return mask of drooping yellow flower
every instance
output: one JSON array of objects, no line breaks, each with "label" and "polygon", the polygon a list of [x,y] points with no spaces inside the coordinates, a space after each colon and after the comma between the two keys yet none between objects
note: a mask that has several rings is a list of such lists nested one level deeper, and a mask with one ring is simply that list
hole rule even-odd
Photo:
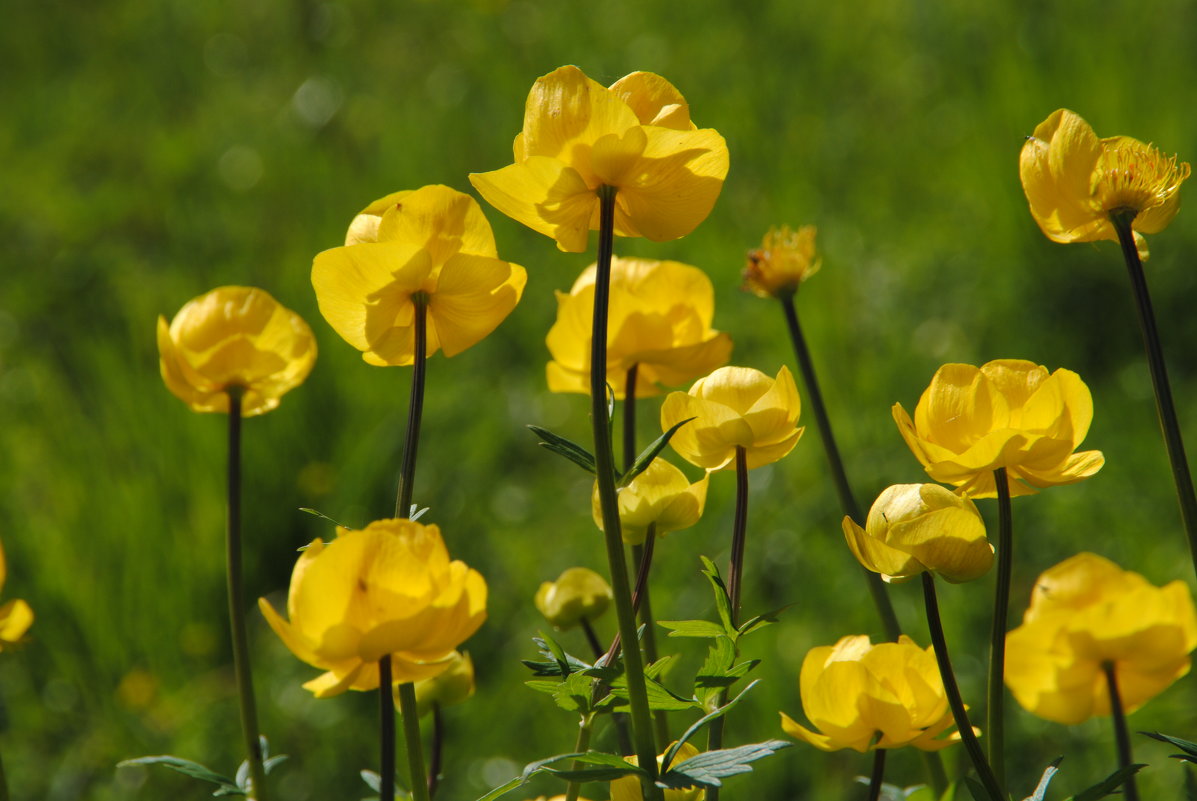
[{"label": "drooping yellow flower", "polygon": [[[616,258],[612,259],[608,318],[607,379],[617,399],[625,399],[628,369],[637,365],[636,398],[660,394],[662,386],[678,386],[701,376],[728,362],[732,347],[730,336],[711,328],[714,309],[714,291],[710,280],[702,270],[679,262]],[[553,359],[546,368],[550,391],[590,393],[590,360],[596,268],[591,264],[579,277],[568,294],[557,292],[558,314],[546,340]]]},{"label": "drooping yellow flower", "polygon": [[413,682],[436,675],[451,666],[456,647],[475,632],[486,617],[487,586],[480,574],[459,561],[450,561],[438,527],[401,519],[377,520],[361,530],[337,529],[337,538],[328,544],[315,539],[295,564],[288,596],[288,623],[263,597],[258,605],[275,632],[298,658],[327,672],[303,685],[318,697],[330,697],[349,689],[372,690],[379,686],[378,660],[390,655],[394,682]]},{"label": "drooping yellow flower", "polygon": [[796,426],[800,411],[800,400],[791,372],[783,365],[774,379],[753,368],[724,367],[697,381],[687,393],[674,392],[667,396],[662,406],[661,421],[663,431],[688,418],[696,418],[681,427],[670,441],[670,445],[686,460],[709,471],[734,468],[736,447],[746,448],[747,468],[751,469],[780,460],[794,448],[804,429]]},{"label": "drooping yellow flower", "polygon": [[[0,651],[19,642],[34,621],[34,614],[28,603],[21,599],[16,599],[6,602],[0,609]],[[2,589],[7,577],[7,565],[4,550],[0,546],[0,589]]]},{"label": "drooping yellow flower", "polygon": [[[643,801],[642,788],[640,778],[634,775],[627,775],[611,782],[611,801]],[[701,801],[705,796],[705,791],[700,786],[682,789],[670,789],[663,792],[664,801]],[[676,765],[699,754],[699,750],[688,741],[677,750],[671,765]],[[638,756],[632,755],[624,758],[631,764],[638,765]],[[657,756],[658,767],[662,766],[664,754]]]},{"label": "drooping yellow flower", "polygon": [[305,381],[316,359],[316,342],[303,318],[282,306],[262,289],[237,286],[219,287],[186,303],[169,324],[159,315],[157,329],[161,375],[168,389],[196,412],[229,412],[229,389],[242,389],[241,416],[258,415],[276,408],[282,395]]},{"label": "drooping yellow flower", "polygon": [[666,242],[688,234],[708,215],[721,190],[729,163],[725,140],[713,129],[697,129],[690,119],[689,106],[678,90],[662,77],[648,72],[631,73],[607,88],[589,78],[576,66],[564,66],[537,80],[527,99],[523,129],[514,142],[514,164],[492,172],[470,174],[471,183],[488,202],[513,219],[556,240],[562,251],[581,252],[587,249],[589,230],[597,230],[599,222],[599,191],[604,185],[617,189],[614,234]]},{"label": "drooping yellow flower", "polygon": [[1035,715],[1064,724],[1077,724],[1095,715],[1110,715],[1110,702],[1103,664],[1113,664],[1122,703],[1127,713],[1138,708],[1190,671],[1190,652],[1197,647],[1197,618],[1191,593],[1184,581],[1177,580],[1156,588],[1138,573],[1124,570],[1106,558],[1084,551],[1045,571],[1036,582],[1022,625],[1007,635],[1005,681],[1020,704]]},{"label": "drooping yellow flower", "polygon": [[849,548],[865,568],[882,575],[887,582],[907,580],[929,569],[954,583],[972,580],[985,574],[991,568],[994,550],[987,540],[984,523],[972,500],[934,484],[905,484],[891,486],[881,493],[871,507],[864,529],[845,515],[842,525]]},{"label": "drooping yellow flower", "polygon": [[788,226],[770,228],[763,238],[761,247],[749,251],[746,266],[743,272],[744,283],[743,288],[761,297],[782,297],[793,294],[800,284],[816,273],[821,268],[821,259],[816,257],[815,244],[816,226],[806,225],[794,231]]},{"label": "drooping yellow flower", "polygon": [[[618,489],[618,502],[622,537],[625,543],[636,545],[644,543],[649,527],[653,527],[657,536],[694,526],[702,515],[709,481],[709,473],[693,485],[678,468],[658,456],[625,487]],[[600,531],[604,531],[597,482],[591,497],[593,518]]]},{"label": "drooping yellow flower", "polygon": [[582,567],[573,567],[565,570],[556,581],[542,583],[535,596],[534,603],[543,616],[556,628],[565,629],[578,625],[582,619],[594,620],[606,611],[613,599],[611,586],[595,571]]},{"label": "drooping yellow flower", "polygon": [[1147,249],[1141,234],[1161,232],[1171,221],[1179,207],[1179,186],[1190,176],[1191,165],[1163,155],[1158,149],[1132,138],[1120,136],[1099,139],[1086,121],[1070,110],[1060,108],[1039,124],[1024,145],[1020,157],[1020,177],[1033,216],[1046,236],[1057,242],[1119,241],[1109,215],[1119,212],[1133,212],[1132,226],[1141,254]]},{"label": "drooping yellow flower", "polygon": [[815,647],[805,656],[799,680],[804,714],[819,731],[808,729],[781,712],[781,724],[786,733],[828,752],[849,747],[862,753],[875,748],[892,749],[910,745],[925,751],[939,750],[959,741],[958,731],[941,737],[954,723],[932,647],[921,649],[905,634],[897,641],[873,645],[866,634],[841,638],[834,646]]},{"label": "drooping yellow flower", "polygon": [[1077,482],[1096,473],[1105,462],[1101,451],[1074,452],[1088,431],[1093,412],[1090,391],[1077,374],[1062,368],[1049,374],[1046,368],[1024,360],[996,360],[979,367],[963,364],[943,364],[916,406],[913,422],[900,403],[893,406],[893,416],[904,439],[932,479],[953,485],[973,497],[996,497],[993,470],[1006,467],[1011,495],[1033,494],[1040,488]]},{"label": "drooping yellow flower", "polygon": [[442,350],[451,358],[489,335],[517,305],[527,280],[523,267],[499,259],[490,227],[474,198],[444,186],[433,185],[412,191],[394,193],[372,203],[350,223],[345,246],[324,251],[315,257],[311,275],[321,313],[341,337],[363,353],[363,360],[373,365],[411,365],[414,360],[416,303],[427,306],[426,356]]},{"label": "drooping yellow flower", "polygon": [[[447,667],[438,675],[415,682],[414,687],[418,715],[422,716],[431,711],[434,705],[442,708],[464,702],[475,694],[475,675],[473,663],[468,653],[454,651]],[[398,705],[398,685],[394,687]]]}]

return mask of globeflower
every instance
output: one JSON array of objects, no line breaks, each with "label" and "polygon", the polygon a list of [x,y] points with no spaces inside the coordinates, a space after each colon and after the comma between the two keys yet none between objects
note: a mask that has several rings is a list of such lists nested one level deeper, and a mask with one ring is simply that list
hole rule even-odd
[{"label": "globeflower", "polygon": [[[0,651],[9,646],[19,643],[24,635],[33,623],[34,615],[32,610],[26,601],[19,599],[9,601],[0,607]],[[5,555],[2,547],[0,547],[0,589],[2,589],[7,577],[7,567]]]},{"label": "globeflower", "polygon": [[605,579],[594,571],[583,567],[573,567],[565,570],[556,581],[542,583],[535,596],[534,603],[543,616],[556,628],[567,629],[579,624],[583,619],[594,620],[606,611],[613,599],[612,589]]},{"label": "globeflower", "polygon": [[589,230],[597,230],[599,222],[599,191],[604,187],[615,188],[614,234],[665,242],[689,234],[709,213],[721,190],[729,166],[725,140],[713,129],[698,129],[691,120],[688,105],[678,90],[662,77],[648,72],[634,72],[605,88],[574,66],[564,66],[537,80],[527,98],[522,132],[514,138],[514,164],[495,171],[470,175],[471,183],[491,205],[515,220],[554,239],[561,251],[581,252],[587,249]]},{"label": "globeflower", "polygon": [[1021,626],[1007,634],[1005,681],[1020,705],[1039,717],[1066,724],[1077,724],[1093,716],[1112,714],[1105,665],[1112,666],[1125,712],[1134,711],[1190,671],[1190,653],[1197,645],[1197,615],[1189,588],[1180,579],[1158,588],[1137,573],[1126,571],[1104,557],[1084,551],[1045,571],[1037,580]]},{"label": "globeflower", "polygon": [[695,418],[681,427],[670,440],[670,445],[690,463],[711,471],[734,467],[737,446],[745,448],[748,469],[778,461],[792,450],[803,432],[796,424],[800,411],[800,399],[789,368],[782,366],[774,379],[753,368],[724,367],[695,382],[688,393],[674,392],[667,396],[661,409],[661,426],[666,430],[688,418]]},{"label": "globeflower", "polygon": [[157,332],[161,375],[168,389],[194,411],[229,413],[229,390],[241,390],[241,415],[248,418],[277,408],[282,395],[304,382],[316,359],[316,344],[309,327],[300,316],[282,306],[264,290],[248,287],[224,286],[200,296],[184,305],[169,324],[163,316],[158,317]]},{"label": "globeflower", "polygon": [[897,641],[873,645],[866,634],[841,638],[835,645],[812,648],[804,659],[799,680],[804,714],[819,731],[808,729],[781,712],[782,727],[788,735],[826,751],[850,748],[862,753],[876,748],[887,749],[910,745],[925,751],[936,751],[959,741],[959,732],[940,736],[954,724],[933,648],[921,649],[906,634]]},{"label": "globeflower", "polygon": [[1134,216],[1131,224],[1141,255],[1146,248],[1142,235],[1160,232],[1171,222],[1179,207],[1179,187],[1190,176],[1191,165],[1166,156],[1152,146],[1123,135],[1099,139],[1086,121],[1070,110],[1060,108],[1038,125],[1024,144],[1019,161],[1020,178],[1033,216],[1046,237],[1061,243],[1119,239],[1110,219],[1111,214],[1129,212]]},{"label": "globeflower", "polygon": [[994,470],[1006,468],[1011,496],[1033,494],[1040,488],[1078,482],[1096,473],[1105,462],[1101,451],[1074,452],[1088,431],[1092,416],[1092,399],[1088,388],[1076,373],[1062,368],[1049,374],[1046,368],[1024,360],[997,360],[978,367],[964,364],[948,364],[941,366],[917,404],[913,421],[899,402],[893,406],[893,415],[904,440],[934,480],[953,485],[973,497],[996,497]]},{"label": "globeflower", "polygon": [[[475,694],[475,673],[473,663],[468,653],[454,651],[445,669],[436,676],[415,682],[414,687],[418,715],[422,717],[433,709],[434,705],[442,708],[464,702]],[[396,703],[398,704],[398,685],[395,686]]]},{"label": "globeflower", "polygon": [[762,298],[792,296],[800,284],[816,273],[821,268],[821,259],[816,257],[815,246],[816,227],[807,224],[794,231],[788,226],[770,228],[763,238],[761,247],[749,251],[746,266],[743,272],[744,284],[742,288]]},{"label": "globeflower", "polygon": [[389,195],[369,205],[350,223],[345,246],[323,251],[314,259],[311,277],[322,316],[343,339],[362,352],[364,361],[375,366],[409,365],[414,363],[416,306],[424,307],[427,317],[425,356],[443,350],[447,357],[454,356],[485,338],[505,319],[519,301],[527,279],[523,267],[498,259],[491,228],[474,198],[444,186],[435,185]]},{"label": "globeflower", "polygon": [[[714,293],[710,279],[700,269],[674,261],[613,258],[611,268],[608,320],[607,379],[617,399],[626,398],[628,370],[637,367],[635,397],[659,395],[662,386],[677,386],[704,375],[727,362],[732,348],[730,336],[711,328],[714,309]],[[546,339],[552,358],[547,367],[548,388],[553,392],[589,393],[591,343],[596,269],[593,264],[581,273],[568,294],[557,292],[558,316]]]},{"label": "globeflower", "polygon": [[[611,782],[611,801],[643,801],[641,779],[635,775],[626,775]],[[663,791],[664,801],[701,801],[705,796],[705,792],[700,786],[682,789],[668,789]],[[678,749],[671,764],[675,765],[700,754],[698,748],[687,741]],[[625,757],[630,764],[638,765],[638,758],[634,755]],[[662,765],[664,754],[657,756],[658,768]]]},{"label": "globeflower", "polygon": [[288,597],[288,623],[264,598],[259,600],[259,607],[273,630],[299,659],[327,672],[303,685],[318,697],[329,697],[348,690],[372,690],[379,686],[378,660],[389,656],[395,683],[413,682],[434,676],[450,667],[456,647],[475,632],[486,617],[487,586],[481,575],[460,561],[450,561],[438,527],[401,519],[377,520],[360,531],[337,527],[337,538],[327,545],[317,538],[304,551],[294,567]]},{"label": "globeflower", "polygon": [[933,484],[905,484],[891,486],[881,493],[871,507],[864,529],[845,515],[842,525],[849,548],[866,569],[881,574],[887,582],[907,580],[929,569],[955,584],[983,576],[992,565],[994,549],[987,539],[983,520],[971,499],[957,495],[943,487]]},{"label": "globeflower", "polygon": [[[625,543],[635,545],[644,544],[650,526],[657,536],[694,526],[702,515],[709,481],[709,472],[693,485],[679,469],[658,456],[626,486],[617,490],[622,537]],[[592,495],[592,514],[598,528],[604,531],[597,482]]]}]

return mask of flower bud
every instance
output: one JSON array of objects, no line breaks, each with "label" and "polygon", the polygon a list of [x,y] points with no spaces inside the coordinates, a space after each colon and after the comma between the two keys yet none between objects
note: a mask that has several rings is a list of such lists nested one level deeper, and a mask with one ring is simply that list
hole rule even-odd
[{"label": "flower bud", "polygon": [[587,568],[573,567],[564,571],[555,582],[543,582],[535,596],[535,604],[544,617],[556,628],[563,629],[575,626],[583,619],[592,620],[602,615],[610,604],[613,598],[611,587],[599,574]]}]

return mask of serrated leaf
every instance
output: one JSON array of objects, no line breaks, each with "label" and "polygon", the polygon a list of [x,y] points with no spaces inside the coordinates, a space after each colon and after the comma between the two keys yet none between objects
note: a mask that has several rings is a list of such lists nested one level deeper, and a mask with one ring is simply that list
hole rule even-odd
[{"label": "serrated leaf", "polygon": [[1058,772],[1058,767],[1064,757],[1058,757],[1046,767],[1036,788],[1032,795],[1027,797],[1024,801],[1044,801],[1049,784]]},{"label": "serrated leaf", "polygon": [[1140,731],[1139,734],[1173,745],[1181,749],[1183,753],[1179,754],[1171,754],[1170,757],[1189,762],[1197,763],[1197,744],[1190,741],[1156,732],[1150,732]]},{"label": "serrated leaf", "polygon": [[737,630],[732,621],[730,598],[726,586],[713,562],[705,556],[699,556],[705,568],[703,572],[711,583],[715,598],[716,610],[724,628],[725,633],[734,642],[738,634]]},{"label": "serrated leaf", "polygon": [[617,478],[617,487],[625,487],[641,473],[645,470],[667,445],[670,440],[682,426],[697,418],[691,417],[677,423],[662,434],[638,455],[629,469]]},{"label": "serrated leaf", "polygon": [[[699,702],[685,698],[671,691],[655,680],[646,676],[645,681],[647,699],[650,709],[657,711],[685,711],[700,708]],[[611,691],[614,696],[623,700],[628,700],[628,694],[626,677],[622,677],[611,683]]]},{"label": "serrated leaf", "polygon": [[591,690],[594,680],[577,673],[571,673],[564,681],[559,683],[553,693],[553,697],[557,705],[566,711],[589,712]]},{"label": "serrated leaf", "polygon": [[588,782],[610,782],[627,775],[641,773],[636,767],[625,762],[623,767],[605,767],[570,769],[559,769],[547,767],[541,768],[539,772],[547,773],[567,781],[583,783]]},{"label": "serrated leaf", "polygon": [[234,780],[215,772],[203,765],[195,762],[170,755],[156,755],[124,760],[118,763],[118,767],[137,765],[160,765],[197,779],[218,785],[220,791],[224,794],[232,794],[245,795],[244,791],[238,787]]},{"label": "serrated leaf", "polygon": [[596,474],[595,458],[586,449],[568,439],[539,426],[533,425],[527,425],[529,429],[541,439],[540,446],[573,462],[591,474]]},{"label": "serrated leaf", "polygon": [[680,748],[692,737],[700,731],[702,727],[725,714],[738,704],[743,697],[756,686],[759,680],[755,680],[748,685],[733,699],[723,706],[705,715],[689,727],[667,750],[663,756],[661,767],[662,771],[667,771],[670,767]]},{"label": "serrated leaf", "polygon": [[720,787],[724,778],[752,771],[750,763],[770,755],[783,748],[791,747],[792,743],[778,740],[772,740],[761,743],[751,744],[734,748],[699,753],[667,771],[656,784],[668,789],[677,789],[699,785],[705,787]]},{"label": "serrated leaf", "polygon": [[550,695],[555,694],[562,683],[561,681],[542,679],[525,680],[524,684],[532,690]]},{"label": "serrated leaf", "polygon": [[663,621],[657,621],[658,625],[670,630],[668,637],[710,638],[725,637],[726,633],[722,626],[712,621],[699,619],[695,620]]},{"label": "serrated leaf", "polygon": [[1097,784],[1073,796],[1067,801],[1097,801],[1114,793],[1120,789],[1126,780],[1145,767],[1146,763],[1133,763],[1133,764],[1120,768]]}]

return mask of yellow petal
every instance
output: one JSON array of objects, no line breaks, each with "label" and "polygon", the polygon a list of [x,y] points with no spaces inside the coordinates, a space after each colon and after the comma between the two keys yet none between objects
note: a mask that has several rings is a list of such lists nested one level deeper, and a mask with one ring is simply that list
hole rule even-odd
[{"label": "yellow petal", "polygon": [[646,72],[634,72],[620,79],[609,87],[609,91],[625,102],[643,125],[653,125],[680,130],[691,130],[696,129],[689,116],[689,107],[681,93],[669,82],[657,74]]},{"label": "yellow petal", "polygon": [[483,198],[501,212],[532,229],[555,239],[560,250],[568,252],[584,252],[587,248],[592,219],[597,212],[599,197],[575,169],[555,159],[542,156],[531,156],[523,162],[511,165],[492,172],[470,174],[470,181]]},{"label": "yellow petal", "polygon": [[451,258],[441,270],[436,291],[430,300],[428,314],[446,356],[454,356],[487,336],[508,316],[520,299],[526,282],[526,272],[521,266],[491,258],[461,254]]},{"label": "yellow petal", "polygon": [[639,124],[635,114],[621,98],[588,77],[576,66],[564,66],[537,80],[527,99],[523,129],[523,150],[526,157],[543,156],[574,160],[574,167],[584,172],[587,165],[578,163],[577,144],[590,145],[606,134],[619,134]]},{"label": "yellow petal", "polygon": [[434,264],[441,265],[457,252],[497,259],[497,252],[491,228],[478,204],[472,197],[442,185],[430,185],[411,192],[389,206],[382,217],[378,233],[378,241],[393,241],[428,250]]},{"label": "yellow petal", "polygon": [[0,646],[6,643],[16,643],[23,637],[34,621],[33,611],[26,601],[19,599],[7,601],[0,609]]}]

